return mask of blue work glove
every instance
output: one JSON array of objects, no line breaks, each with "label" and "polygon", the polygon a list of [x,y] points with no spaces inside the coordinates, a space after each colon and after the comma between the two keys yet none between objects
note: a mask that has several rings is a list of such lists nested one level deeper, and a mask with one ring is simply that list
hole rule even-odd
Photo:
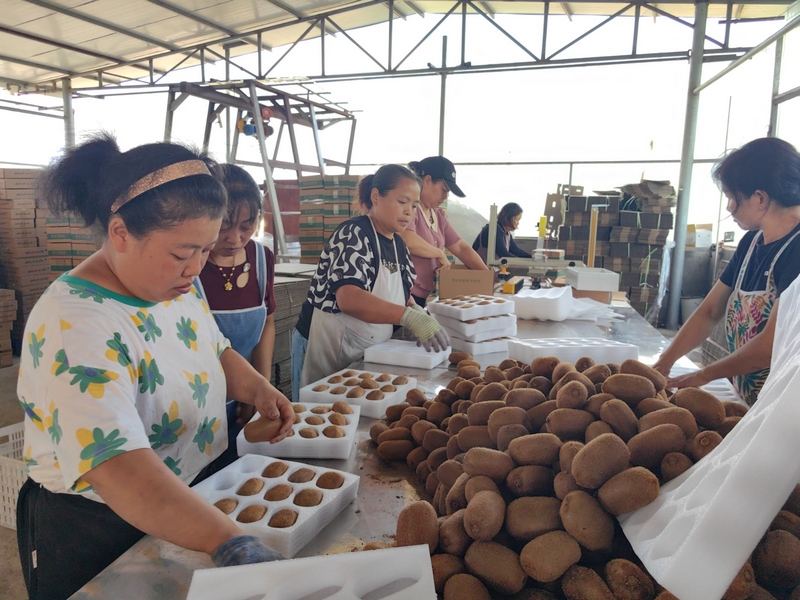
[{"label": "blue work glove", "polygon": [[249,535],[243,535],[231,538],[224,542],[212,553],[211,557],[216,566],[221,567],[267,562],[285,559],[280,553],[263,544],[257,537]]},{"label": "blue work glove", "polygon": [[436,319],[427,313],[417,305],[406,308],[401,318],[400,324],[408,328],[418,340],[418,345],[422,346],[429,352],[432,350],[438,352],[447,348],[450,344],[449,336]]}]

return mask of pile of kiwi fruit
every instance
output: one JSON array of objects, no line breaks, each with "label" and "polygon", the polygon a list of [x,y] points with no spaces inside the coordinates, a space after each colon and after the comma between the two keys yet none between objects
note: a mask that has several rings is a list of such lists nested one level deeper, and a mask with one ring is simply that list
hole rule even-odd
[{"label": "pile of kiwi fruit", "polygon": [[[639,361],[628,360],[620,364],[597,364],[588,356],[570,364],[553,357],[538,357],[528,365],[510,358],[485,370],[467,353],[453,352],[449,359],[459,373],[431,400],[419,388],[408,391],[405,402],[387,408],[386,419],[373,425],[369,433],[383,460],[404,460],[416,472],[431,500],[411,503],[399,514],[395,545],[429,544],[436,590],[443,600],[487,600],[497,598],[520,600],[671,600],[675,597],[653,580],[631,548],[615,517],[650,504],[657,496],[661,485],[681,474],[715,448],[748,410],[743,404],[723,402],[700,388],[687,388],[669,394],[664,376]],[[800,485],[723,596],[725,600],[800,600]]]}]

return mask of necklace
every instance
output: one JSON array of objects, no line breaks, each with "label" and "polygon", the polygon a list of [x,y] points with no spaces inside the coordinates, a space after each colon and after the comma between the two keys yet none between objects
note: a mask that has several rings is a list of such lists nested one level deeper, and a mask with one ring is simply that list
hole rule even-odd
[{"label": "necklace", "polygon": [[224,286],[224,291],[232,291],[233,287],[231,280],[233,276],[236,269],[236,264],[229,268],[231,268],[230,274],[226,275],[225,271],[224,271],[222,266],[216,265],[223,278],[226,280]]}]

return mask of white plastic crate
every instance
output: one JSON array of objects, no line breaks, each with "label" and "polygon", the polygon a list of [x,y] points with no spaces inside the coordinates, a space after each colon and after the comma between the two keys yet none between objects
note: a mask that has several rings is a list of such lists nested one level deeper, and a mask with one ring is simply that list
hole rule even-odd
[{"label": "white plastic crate", "polygon": [[22,460],[24,452],[24,423],[20,422],[0,429],[0,526],[16,529],[16,507],[19,490],[27,479],[24,462]]},{"label": "white plastic crate", "polygon": [[259,600],[316,599],[339,600],[374,599],[397,600],[436,600],[429,549],[426,545],[357,552],[348,552],[283,561],[222,568],[195,570],[186,600]]},{"label": "white plastic crate", "polygon": [[539,356],[555,356],[561,360],[573,363],[582,357],[587,356],[592,358],[598,363],[620,363],[628,359],[639,359],[639,350],[637,346],[602,338],[542,338],[538,339],[518,340],[509,341],[508,347],[509,357],[529,363]]}]

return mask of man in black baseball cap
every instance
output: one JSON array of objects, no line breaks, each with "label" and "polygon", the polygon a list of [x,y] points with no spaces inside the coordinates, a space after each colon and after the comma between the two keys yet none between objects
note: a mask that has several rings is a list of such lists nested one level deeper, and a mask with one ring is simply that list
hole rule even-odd
[{"label": "man in black baseball cap", "polygon": [[459,197],[465,197],[465,195],[456,183],[456,171],[452,162],[443,156],[431,156],[417,162],[409,163],[409,166],[422,178],[429,174],[434,181],[442,180],[446,183],[447,188]]}]

